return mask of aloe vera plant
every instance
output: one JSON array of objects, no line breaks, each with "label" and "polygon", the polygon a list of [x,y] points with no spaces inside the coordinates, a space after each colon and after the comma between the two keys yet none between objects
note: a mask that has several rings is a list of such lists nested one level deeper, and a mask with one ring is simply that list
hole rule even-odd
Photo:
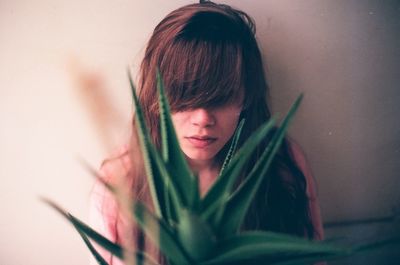
[{"label": "aloe vera plant", "polygon": [[[129,207],[130,213],[138,225],[158,247],[171,265],[187,265],[191,264],[206,265],[239,264],[302,264],[341,257],[392,242],[388,241],[350,248],[338,246],[324,242],[317,242],[283,234],[263,231],[240,231],[241,225],[251,202],[283,139],[289,124],[302,99],[302,95],[296,100],[260,158],[242,184],[235,188],[234,184],[242,169],[252,152],[277,123],[274,117],[258,129],[239,150],[235,150],[245,121],[241,121],[232,139],[230,148],[219,175],[215,182],[204,197],[200,196],[198,180],[191,171],[180,149],[171,119],[169,106],[164,92],[162,78],[157,74],[162,142],[162,149],[158,151],[152,143],[144,121],[142,110],[137,97],[131,76],[129,75],[136,115],[135,115],[139,139],[151,194],[154,211],[150,211],[146,205],[136,201],[122,202]],[[45,200],[72,223],[100,265],[108,265],[92,245],[89,238],[117,257],[129,263],[156,265],[156,261],[143,252],[131,252],[102,236],[87,225],[49,200]],[[107,183],[102,183],[121,200],[125,200],[118,190]]]}]

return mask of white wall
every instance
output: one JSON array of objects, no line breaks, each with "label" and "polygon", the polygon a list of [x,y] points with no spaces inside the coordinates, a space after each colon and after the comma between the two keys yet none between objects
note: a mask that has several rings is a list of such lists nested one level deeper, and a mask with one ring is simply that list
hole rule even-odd
[{"label": "white wall", "polygon": [[[38,195],[50,197],[81,218],[87,221],[87,202],[92,180],[76,159],[81,156],[97,167],[105,156],[129,136],[130,96],[126,78],[126,66],[130,65],[136,69],[147,38],[158,21],[169,11],[190,1],[126,1],[88,1],[10,0],[0,2],[0,175],[1,179],[0,194],[1,215],[0,222],[0,263],[8,265],[31,264],[86,264],[88,252],[77,234],[61,217],[37,199]],[[400,166],[396,163],[399,152],[399,127],[396,123],[400,95],[396,86],[399,82],[399,4],[395,2],[364,1],[362,6],[358,1],[237,1],[223,1],[245,10],[257,20],[258,35],[267,63],[274,109],[281,112],[286,110],[299,92],[306,92],[305,101],[293,127],[292,134],[305,149],[318,181],[323,215],[327,221],[373,217],[389,214],[392,206],[399,202],[397,174]],[[97,82],[112,103],[102,102],[106,109],[95,123],[89,111],[85,95],[74,80],[81,73]]]},{"label": "white wall", "polygon": [[[262,23],[258,30],[263,31],[262,40],[270,76],[273,106],[279,111],[285,111],[299,92],[305,92],[305,100],[291,132],[300,142],[306,151],[318,182],[323,214],[325,221],[350,220],[387,216],[391,214],[392,208],[400,205],[400,184],[398,180],[400,147],[400,127],[398,121],[400,94],[398,85],[400,81],[400,3],[395,1],[297,1],[281,1],[279,5],[270,5],[265,8],[268,12],[266,27]],[[259,18],[264,17],[255,11]]]}]

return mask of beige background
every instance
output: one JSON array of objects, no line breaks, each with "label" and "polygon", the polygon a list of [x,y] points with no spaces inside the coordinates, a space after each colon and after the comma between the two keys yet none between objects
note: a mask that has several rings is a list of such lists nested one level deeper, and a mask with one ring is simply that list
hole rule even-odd
[{"label": "beige background", "polygon": [[[136,70],[146,41],[155,25],[172,9],[194,1],[131,0],[99,1],[0,0],[0,181],[0,265],[55,264],[87,264],[88,252],[77,234],[63,219],[37,199],[38,195],[50,197],[81,218],[87,221],[88,197],[93,181],[77,161],[82,157],[97,168],[103,158],[129,137],[130,97],[126,76],[127,64]],[[300,92],[305,92],[306,97],[291,132],[305,150],[318,182],[323,218],[328,222],[390,216],[393,207],[399,206],[400,132],[397,115],[399,111],[400,55],[400,4],[396,1],[330,1],[326,0],[292,1],[288,0],[246,1],[221,1],[245,10],[256,19],[258,30],[258,37],[265,58],[271,89],[272,105],[277,112],[284,112]],[[95,77],[114,107],[102,115],[102,127],[94,121],[74,80],[77,74],[83,72]]]}]

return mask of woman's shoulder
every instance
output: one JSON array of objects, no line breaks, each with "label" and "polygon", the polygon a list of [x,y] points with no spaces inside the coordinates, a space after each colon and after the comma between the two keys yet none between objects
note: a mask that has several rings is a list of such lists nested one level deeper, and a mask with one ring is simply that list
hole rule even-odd
[{"label": "woman's shoulder", "polygon": [[314,176],[310,166],[306,155],[302,148],[297,142],[292,139],[288,139],[288,144],[292,157],[296,164],[303,174],[305,178],[307,185],[307,193],[310,199],[312,200],[316,198],[317,197],[316,182],[314,178]]},{"label": "woman's shoulder", "polygon": [[[103,183],[104,182],[114,186],[120,185],[122,181],[126,181],[132,166],[129,149],[127,145],[124,145],[117,150],[112,153],[109,157],[102,162],[100,168],[98,172],[98,177],[102,180],[97,180],[94,184],[91,191],[91,200],[98,203],[95,204],[103,205],[105,201],[113,201],[113,197],[110,193],[105,187]],[[113,206],[108,208],[114,208]]]},{"label": "woman's shoulder", "polygon": [[91,190],[90,197],[91,206],[92,210],[96,210],[109,218],[116,218],[118,206],[116,201],[113,195],[108,191],[103,182],[105,182],[113,186],[117,186],[121,185],[122,181],[126,181],[131,167],[131,163],[130,152],[128,146],[123,146],[114,152],[106,159],[102,162],[99,170],[98,175],[101,179],[96,181],[93,185]]},{"label": "woman's shoulder", "polygon": [[297,165],[303,173],[308,169],[308,164],[306,156],[303,150],[299,144],[294,140],[290,138],[291,139],[287,139],[289,150],[291,154],[293,159],[296,163]]},{"label": "woman's shoulder", "polygon": [[289,147],[293,157],[297,165],[302,172],[305,178],[306,182],[306,192],[309,199],[310,216],[314,227],[314,239],[321,240],[324,238],[324,233],[323,226],[318,198],[317,189],[317,185],[310,167],[305,154],[303,150],[299,144],[292,140],[289,140]]},{"label": "woman's shoulder", "polygon": [[126,177],[131,169],[132,165],[130,150],[128,145],[124,145],[114,152],[113,152],[111,156],[104,160],[101,164],[99,173],[100,177],[107,182],[111,184],[121,179]]}]

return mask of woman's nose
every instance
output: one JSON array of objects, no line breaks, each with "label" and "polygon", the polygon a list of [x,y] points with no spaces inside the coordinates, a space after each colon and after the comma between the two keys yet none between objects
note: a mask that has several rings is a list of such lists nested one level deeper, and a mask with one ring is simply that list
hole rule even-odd
[{"label": "woman's nose", "polygon": [[215,117],[212,111],[208,110],[204,108],[198,108],[193,111],[191,117],[191,123],[196,126],[203,127],[209,127],[215,125],[216,121]]}]

